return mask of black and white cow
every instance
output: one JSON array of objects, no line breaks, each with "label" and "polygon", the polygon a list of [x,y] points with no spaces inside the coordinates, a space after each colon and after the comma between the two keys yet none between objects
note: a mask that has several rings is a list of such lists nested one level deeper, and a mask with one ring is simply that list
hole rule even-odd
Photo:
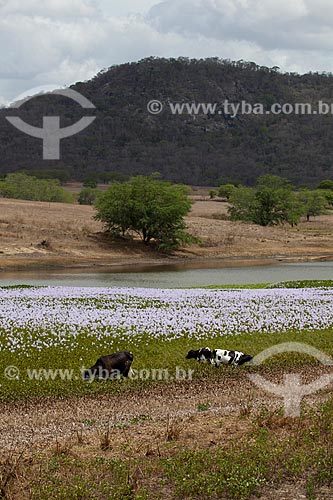
[{"label": "black and white cow", "polygon": [[187,355],[185,359],[194,359],[197,361],[202,363],[213,364],[212,357],[212,352],[210,348],[207,347],[196,350],[190,350]]},{"label": "black and white cow", "polygon": [[212,351],[212,363],[217,367],[221,365],[221,364],[228,365],[238,366],[242,365],[247,362],[251,361],[254,358],[250,355],[239,351],[216,349]]},{"label": "black and white cow", "polygon": [[116,353],[100,357],[96,362],[94,366],[87,370],[83,370],[83,379],[88,380],[92,378],[96,378],[105,379],[109,378],[113,379],[117,378],[121,375],[127,377],[129,373],[133,359],[133,354],[128,351],[121,351]]},{"label": "black and white cow", "polygon": [[239,351],[232,351],[220,349],[216,349],[212,351],[210,348],[207,347],[196,350],[190,350],[185,358],[190,359],[194,359],[200,362],[214,365],[217,367],[222,364],[227,365],[239,366],[243,364],[252,360],[252,356]]}]

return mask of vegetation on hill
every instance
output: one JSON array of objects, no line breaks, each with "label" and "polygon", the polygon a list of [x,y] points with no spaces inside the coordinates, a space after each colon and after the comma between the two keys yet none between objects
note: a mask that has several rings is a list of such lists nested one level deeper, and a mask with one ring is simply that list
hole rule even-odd
[{"label": "vegetation on hill", "polygon": [[[70,172],[73,179],[81,180],[94,173],[101,181],[110,172],[123,175],[146,175],[158,170],[164,178],[173,182],[196,185],[218,185],[236,180],[245,185],[253,185],[258,176],[269,173],[286,177],[297,185],[315,186],[319,181],[332,178],[331,133],[333,118],[331,114],[239,114],[233,117],[220,106],[213,115],[173,115],[168,108],[168,103],[222,103],[227,100],[236,104],[245,101],[250,104],[261,103],[267,109],[274,103],[309,103],[316,109],[319,101],[332,102],[333,75],[313,73],[302,75],[291,73],[282,74],[277,69],[259,66],[252,62],[223,60],[216,58],[202,60],[176,59],[160,59],[151,57],[138,62],[115,66],[101,72],[89,82],[77,82],[72,88],[89,98],[96,107],[96,121],[80,134],[61,141],[61,161],[42,160],[42,142],[20,132],[4,119],[0,119],[0,141],[3,146],[0,161],[0,173],[9,172],[24,168],[52,169],[56,168]],[[88,113],[77,104],[62,96],[41,96],[26,103],[19,109],[0,109],[0,116],[17,115],[32,125],[40,126],[43,115],[61,116],[61,127],[70,125]],[[147,103],[153,99],[161,100],[165,110],[157,115],[148,114]]]}]

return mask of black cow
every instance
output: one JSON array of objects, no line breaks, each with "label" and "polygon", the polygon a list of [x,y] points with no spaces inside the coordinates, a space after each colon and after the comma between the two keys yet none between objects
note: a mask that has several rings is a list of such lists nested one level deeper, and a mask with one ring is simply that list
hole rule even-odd
[{"label": "black cow", "polygon": [[127,377],[129,373],[133,359],[133,354],[128,351],[121,351],[116,353],[100,357],[92,367],[88,370],[83,370],[83,379],[88,380],[92,378],[107,379],[107,378],[114,379],[118,378],[121,374],[122,376]]}]

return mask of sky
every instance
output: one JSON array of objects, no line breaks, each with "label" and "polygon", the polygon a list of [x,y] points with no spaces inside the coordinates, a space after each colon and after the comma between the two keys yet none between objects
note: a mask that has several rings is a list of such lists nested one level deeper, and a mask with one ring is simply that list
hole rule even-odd
[{"label": "sky", "polygon": [[301,73],[312,71],[333,71],[333,0],[119,0],[0,0],[0,105],[15,100],[23,93],[30,93],[33,88],[56,88],[91,78],[103,68],[151,56],[170,57],[187,56],[192,58],[215,57],[253,61],[260,65],[279,66],[282,71],[295,71]]}]

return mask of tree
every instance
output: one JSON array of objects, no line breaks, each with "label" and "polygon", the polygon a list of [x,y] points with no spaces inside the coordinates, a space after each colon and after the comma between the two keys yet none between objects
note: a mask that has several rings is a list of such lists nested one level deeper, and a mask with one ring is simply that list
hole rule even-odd
[{"label": "tree", "polygon": [[327,204],[330,206],[333,206],[333,190],[327,189],[328,190],[321,189],[320,192],[325,199]]},{"label": "tree", "polygon": [[301,209],[296,197],[292,190],[292,185],[288,180],[277,176],[268,174],[260,177],[257,182],[253,222],[263,226],[276,225],[287,222],[293,225],[298,223],[301,215]]},{"label": "tree", "polygon": [[132,225],[132,220],[133,210],[131,196],[131,187],[130,183],[122,183],[115,182],[96,200],[95,207],[97,211],[96,220],[100,220],[104,223],[106,231],[113,236],[125,235],[127,231],[129,231]]},{"label": "tree", "polygon": [[230,205],[228,210],[231,216],[232,220],[236,220],[253,221],[254,216],[255,202],[255,191],[253,188],[243,187],[239,187],[232,192],[229,199]]},{"label": "tree", "polygon": [[219,187],[219,191],[218,193],[220,198],[225,198],[229,201],[230,197],[237,188],[234,184],[224,184]]},{"label": "tree", "polygon": [[19,172],[30,176],[35,177],[39,179],[58,179],[62,185],[63,184],[70,181],[71,175],[68,170],[58,169],[49,169],[45,168],[33,168],[25,169]]},{"label": "tree", "polygon": [[173,185],[168,182],[160,181],[153,177],[137,176],[130,181],[122,183],[114,182],[107,191],[99,196],[95,205],[97,212],[95,218],[102,221],[105,225],[106,230],[114,236],[138,234],[147,245],[151,240],[155,240],[159,249],[168,251],[179,247],[181,243],[187,243],[195,240],[185,230],[184,216],[188,214],[191,207],[191,202],[187,196],[187,187],[182,185]]},{"label": "tree", "polygon": [[97,175],[95,174],[90,174],[84,179],[83,186],[85,188],[90,188],[94,189],[97,188]]},{"label": "tree", "polygon": [[118,182],[124,182],[129,180],[130,178],[129,176],[119,172],[107,171],[109,172],[104,172],[98,175],[102,183],[109,183],[117,181]]},{"label": "tree", "polygon": [[323,180],[318,184],[317,189],[328,190],[333,190],[333,180]]},{"label": "tree", "polygon": [[287,189],[291,190],[293,186],[289,180],[276,175],[267,174],[260,176],[257,180],[257,189],[259,190],[263,188],[271,189],[275,191],[281,189]]},{"label": "tree", "polygon": [[210,190],[209,194],[210,198],[210,199],[214,199],[216,197],[217,193],[215,190]]},{"label": "tree", "polygon": [[318,216],[324,213],[325,209],[326,201],[324,194],[319,191],[315,190],[311,191],[312,190],[304,190],[299,193],[299,199],[302,204],[302,208],[303,216],[304,214],[309,222],[311,216]]},{"label": "tree", "polygon": [[229,210],[231,217],[235,220],[247,220],[263,226],[282,224],[286,222],[292,225],[297,224],[302,214],[301,206],[292,190],[291,184],[285,179],[271,175],[266,175],[259,178],[255,188],[237,188],[230,197],[231,206]]},{"label": "tree", "polygon": [[96,189],[90,187],[86,187],[81,190],[79,194],[78,201],[80,205],[93,205],[95,202],[98,195],[100,191]]}]

